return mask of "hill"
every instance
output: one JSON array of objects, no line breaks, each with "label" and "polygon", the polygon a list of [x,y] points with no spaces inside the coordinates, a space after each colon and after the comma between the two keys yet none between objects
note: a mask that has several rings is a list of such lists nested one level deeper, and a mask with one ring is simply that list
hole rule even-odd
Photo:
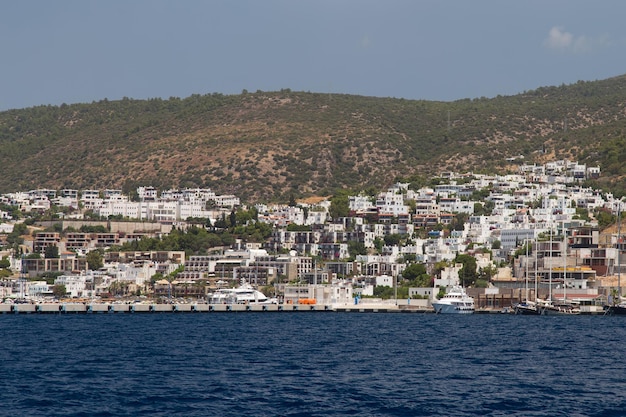
[{"label": "hill", "polygon": [[209,187],[220,193],[235,193],[245,201],[287,201],[291,197],[302,198],[315,195],[329,195],[338,189],[381,189],[398,179],[419,178],[445,171],[503,172],[514,169],[506,159],[523,154],[525,163],[567,158],[602,168],[603,177],[598,185],[621,194],[625,193],[626,75],[609,79],[551,87],[543,87],[514,96],[440,102],[289,91],[244,93],[231,96],[216,94],[167,99],[103,101],[90,103],[20,109],[0,113],[0,192],[45,188],[121,188],[128,193],[140,185],[153,185],[162,189],[173,187]]}]

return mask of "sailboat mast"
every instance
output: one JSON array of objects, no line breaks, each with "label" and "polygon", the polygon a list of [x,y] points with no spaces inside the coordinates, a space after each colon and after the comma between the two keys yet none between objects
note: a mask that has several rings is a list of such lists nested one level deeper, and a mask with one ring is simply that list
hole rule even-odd
[{"label": "sailboat mast", "polygon": [[617,274],[618,280],[618,293],[619,301],[621,302],[622,293],[621,288],[621,265],[620,261],[621,243],[620,245],[621,237],[621,207],[622,201],[620,198],[618,205],[618,218],[617,220],[618,224],[617,235],[617,266],[618,270]]},{"label": "sailboat mast", "polygon": [[528,240],[526,240],[525,245],[526,243],[526,248],[525,267],[525,290],[526,288],[525,297],[526,301],[528,301],[529,297],[528,278],[528,265],[529,261],[528,256]]},{"label": "sailboat mast", "polygon": [[567,294],[566,296],[567,288],[567,283],[566,279],[567,269],[567,241],[565,225],[565,218],[563,221],[563,254],[564,260],[563,271],[563,283],[564,291],[563,296],[564,300],[567,299]]},{"label": "sailboat mast", "polygon": [[550,233],[549,254],[550,258],[549,271],[549,301],[553,300],[552,299],[552,248],[553,243],[552,232],[552,225],[550,225]]},{"label": "sailboat mast", "polygon": [[537,242],[535,240],[535,244],[537,247],[535,247],[535,302],[537,301],[538,297],[538,249],[537,251],[538,247]]}]

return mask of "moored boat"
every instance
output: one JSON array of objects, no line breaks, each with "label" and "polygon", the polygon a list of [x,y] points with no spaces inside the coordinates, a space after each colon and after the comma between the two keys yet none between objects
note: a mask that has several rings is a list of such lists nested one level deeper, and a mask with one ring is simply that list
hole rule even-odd
[{"label": "moored boat", "polygon": [[432,303],[435,313],[448,314],[471,314],[475,312],[474,300],[471,296],[467,295],[465,288],[458,286],[454,286],[449,288],[448,292],[438,300]]},{"label": "moored boat", "polygon": [[535,302],[526,301],[517,304],[514,306],[514,310],[515,314],[520,315],[540,315],[540,311],[537,307],[537,303]]},{"label": "moored boat", "polygon": [[261,292],[255,289],[250,285],[244,282],[242,285],[236,288],[224,288],[216,290],[209,298],[209,304],[268,304],[277,303],[276,299],[270,299]]},{"label": "moored boat", "polygon": [[567,301],[559,302],[546,301],[538,305],[541,315],[575,315],[580,314],[580,309],[578,305],[571,303]]},{"label": "moored boat", "polygon": [[573,315],[580,314],[580,310],[579,306],[570,302],[554,302],[547,300],[537,300],[536,302],[526,301],[520,303],[515,306],[515,314],[522,315]]},{"label": "moored boat", "polygon": [[626,303],[619,303],[621,304],[612,305],[608,305],[604,307],[606,316],[607,315],[626,315]]}]

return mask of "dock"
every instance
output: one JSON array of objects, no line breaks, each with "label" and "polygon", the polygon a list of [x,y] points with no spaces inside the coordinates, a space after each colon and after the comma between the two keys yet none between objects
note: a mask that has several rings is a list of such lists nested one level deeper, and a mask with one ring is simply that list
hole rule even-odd
[{"label": "dock", "polygon": [[0,304],[0,314],[148,314],[169,313],[176,314],[183,313],[187,314],[200,313],[236,313],[255,312],[259,313],[268,312],[278,313],[283,312],[337,312],[360,313],[433,313],[432,309],[414,308],[390,304],[376,305],[355,305],[347,304],[335,305],[313,304],[210,304],[202,303],[194,304],[190,303],[170,304],[124,303],[25,303],[17,304]]},{"label": "dock", "polygon": [[[153,314],[164,313],[179,314],[216,313],[247,313],[254,312],[259,313],[272,312],[276,313],[287,312],[327,312],[350,313],[369,313],[434,314],[434,309],[422,306],[383,304],[339,304],[335,305],[313,304],[217,304],[196,303],[163,304],[133,303],[25,303],[8,304],[0,303],[0,315],[11,314]],[[499,308],[485,309],[485,308],[475,310],[474,314],[503,314],[503,310]],[[582,311],[579,315],[605,315],[604,311]],[[507,314],[511,314],[510,310]]]}]

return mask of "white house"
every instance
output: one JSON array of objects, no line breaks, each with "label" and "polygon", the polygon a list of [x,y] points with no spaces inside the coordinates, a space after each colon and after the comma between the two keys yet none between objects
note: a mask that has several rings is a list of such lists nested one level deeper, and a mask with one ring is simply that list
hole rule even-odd
[{"label": "white house", "polygon": [[82,297],[85,295],[86,283],[86,277],[82,275],[61,275],[54,280],[54,285],[64,285],[66,289],[66,293],[70,296],[74,298]]}]

